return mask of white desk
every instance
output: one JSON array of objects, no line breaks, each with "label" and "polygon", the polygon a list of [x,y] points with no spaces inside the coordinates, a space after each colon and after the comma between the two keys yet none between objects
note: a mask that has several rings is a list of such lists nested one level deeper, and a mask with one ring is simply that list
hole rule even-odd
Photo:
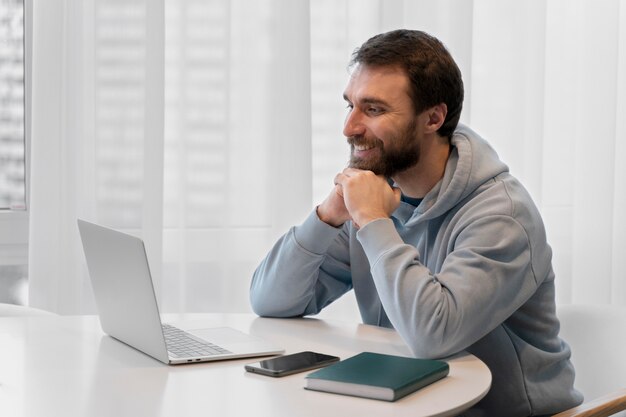
[{"label": "white desk", "polygon": [[[167,366],[103,334],[96,316],[65,316],[0,318],[0,416],[20,417],[165,416],[273,417],[390,416],[440,416],[455,415],[474,404],[485,395],[491,385],[491,375],[487,367],[473,355],[463,355],[450,360],[450,375],[444,379],[394,403],[303,390],[305,373],[279,378],[271,378],[245,372],[243,365],[257,359],[247,359],[174,366]],[[304,350],[313,350],[346,358],[362,351],[368,351],[409,356],[409,351],[395,331],[367,325],[309,319],[264,319],[249,315],[207,315],[165,316],[168,322],[184,321],[187,328],[226,325],[275,341],[291,353]]]}]

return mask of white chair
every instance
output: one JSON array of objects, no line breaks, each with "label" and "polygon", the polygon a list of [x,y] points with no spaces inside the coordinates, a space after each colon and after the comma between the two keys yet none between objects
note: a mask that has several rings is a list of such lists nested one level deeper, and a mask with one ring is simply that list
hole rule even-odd
[{"label": "white chair", "polygon": [[39,309],[36,308],[12,304],[0,303],[0,317],[21,316],[39,316],[54,315],[54,313]]},{"label": "white chair", "polygon": [[560,305],[556,311],[561,322],[561,336],[572,348],[572,359],[576,372],[575,387],[585,395],[585,401],[582,405],[555,415],[554,417],[589,417],[626,416],[622,411],[626,409],[626,308],[607,305]]}]

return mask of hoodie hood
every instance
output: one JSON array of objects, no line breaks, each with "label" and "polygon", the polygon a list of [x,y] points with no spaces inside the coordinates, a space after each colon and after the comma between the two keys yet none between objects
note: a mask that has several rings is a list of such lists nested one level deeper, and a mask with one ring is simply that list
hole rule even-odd
[{"label": "hoodie hood", "polygon": [[416,222],[435,218],[443,215],[487,181],[501,174],[509,171],[508,166],[500,160],[495,150],[481,137],[467,126],[459,124],[451,139],[452,149],[442,178],[424,198],[420,205],[414,209],[407,204],[401,204],[393,215],[408,226],[415,224]]}]

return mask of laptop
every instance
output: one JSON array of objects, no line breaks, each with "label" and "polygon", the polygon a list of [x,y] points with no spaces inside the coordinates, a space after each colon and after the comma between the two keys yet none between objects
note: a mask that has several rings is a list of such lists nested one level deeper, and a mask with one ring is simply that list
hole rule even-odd
[{"label": "laptop", "polygon": [[174,326],[162,323],[157,303],[144,244],[140,238],[79,219],[78,225],[102,328],[105,333],[122,342],[162,362],[171,365],[273,355],[284,353],[284,349],[260,338],[243,333],[228,327],[197,329],[185,331]]}]

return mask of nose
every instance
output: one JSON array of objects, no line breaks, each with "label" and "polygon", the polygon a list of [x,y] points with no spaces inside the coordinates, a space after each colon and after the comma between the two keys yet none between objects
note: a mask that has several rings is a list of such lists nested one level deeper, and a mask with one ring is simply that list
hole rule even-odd
[{"label": "nose", "polygon": [[362,120],[362,114],[357,108],[353,108],[348,114],[345,119],[343,133],[345,137],[357,136],[365,134],[365,126]]}]

